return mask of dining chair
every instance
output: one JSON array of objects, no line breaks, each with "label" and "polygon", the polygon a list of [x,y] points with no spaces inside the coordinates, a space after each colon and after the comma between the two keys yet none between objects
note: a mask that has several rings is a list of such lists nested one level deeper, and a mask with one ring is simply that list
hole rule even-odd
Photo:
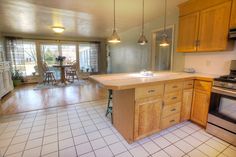
[{"label": "dining chair", "polygon": [[52,85],[55,83],[56,83],[56,78],[55,80],[54,72],[49,70],[47,63],[43,62],[42,67],[44,78],[44,82],[43,80],[44,84],[47,82],[47,84],[50,84],[51,81]]},{"label": "dining chair", "polygon": [[79,67],[79,63],[75,61],[72,63],[72,66],[66,69],[66,74],[67,80],[71,81],[69,82],[74,82],[74,79],[79,79],[78,72]]}]

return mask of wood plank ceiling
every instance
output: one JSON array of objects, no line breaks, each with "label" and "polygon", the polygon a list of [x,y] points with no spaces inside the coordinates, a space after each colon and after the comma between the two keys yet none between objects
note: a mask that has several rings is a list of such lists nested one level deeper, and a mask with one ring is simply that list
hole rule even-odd
[{"label": "wood plank ceiling", "polygon": [[[103,38],[109,36],[111,33],[113,25],[113,0],[0,0],[0,32],[7,33],[12,33],[36,35],[45,35],[50,36],[55,35],[50,28],[53,26],[64,26],[66,30],[61,36],[67,36],[74,37],[78,36],[83,37],[96,37]],[[141,24],[141,18],[142,0],[117,0],[117,26],[119,33]],[[145,22],[153,21],[164,14],[164,0],[145,0]],[[177,5],[187,0],[169,0],[168,9],[168,13],[177,12]]]}]

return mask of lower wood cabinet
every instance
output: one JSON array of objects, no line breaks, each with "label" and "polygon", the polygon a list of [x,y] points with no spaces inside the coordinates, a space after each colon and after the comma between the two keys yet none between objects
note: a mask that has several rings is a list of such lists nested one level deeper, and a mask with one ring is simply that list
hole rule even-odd
[{"label": "lower wood cabinet", "polygon": [[195,89],[194,88],[193,99],[191,114],[191,120],[194,122],[203,126],[206,126],[208,114],[209,105],[210,101],[210,92],[208,91],[206,91]]},{"label": "lower wood cabinet", "polygon": [[181,121],[189,120],[190,119],[191,111],[192,104],[193,94],[193,89],[186,89],[184,90],[183,91],[183,99],[181,109]]},{"label": "lower wood cabinet", "polygon": [[134,129],[135,129],[134,133],[135,139],[138,139],[144,137],[160,130],[160,119],[162,107],[162,99],[157,99],[155,98],[151,100],[150,99],[148,100],[145,99],[136,101],[135,108],[135,125]]},{"label": "lower wood cabinet", "polygon": [[165,129],[172,126],[173,125],[174,125],[180,122],[180,113],[177,113],[175,114],[162,119],[161,122],[161,129]]}]

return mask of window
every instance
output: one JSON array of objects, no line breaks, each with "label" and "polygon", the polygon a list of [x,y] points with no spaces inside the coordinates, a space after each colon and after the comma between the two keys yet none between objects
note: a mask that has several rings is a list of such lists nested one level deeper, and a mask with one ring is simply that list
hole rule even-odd
[{"label": "window", "polygon": [[38,74],[37,56],[36,53],[36,45],[34,41],[21,40],[15,39],[17,40],[7,40],[7,49],[8,49],[7,53],[7,57],[12,63],[12,65],[13,71],[17,70],[25,76],[29,76]]},{"label": "window", "polygon": [[48,64],[46,65],[52,66],[50,65],[56,64],[56,57],[59,56],[59,49],[58,45],[54,44],[42,44],[41,46],[41,50],[42,60]]},{"label": "window", "polygon": [[95,43],[82,43],[80,44],[79,45],[79,56],[80,66],[80,70],[83,72],[98,72],[98,56],[99,48],[99,44]]},{"label": "window", "polygon": [[77,60],[76,57],[76,45],[75,45],[63,44],[65,45],[61,45],[61,52],[62,50],[61,54],[62,53],[61,55],[66,57],[65,62],[65,64],[69,64],[76,61]]}]

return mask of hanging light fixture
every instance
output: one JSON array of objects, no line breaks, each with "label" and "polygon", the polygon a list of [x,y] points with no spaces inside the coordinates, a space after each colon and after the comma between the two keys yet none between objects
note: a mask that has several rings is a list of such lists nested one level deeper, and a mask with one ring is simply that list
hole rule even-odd
[{"label": "hanging light fixture", "polygon": [[144,0],[143,1],[142,8],[143,6],[142,11],[142,31],[140,36],[138,42],[140,45],[146,45],[144,44],[148,43],[148,41],[144,34]]},{"label": "hanging light fixture", "polygon": [[64,27],[54,26],[53,25],[52,30],[56,33],[60,33],[64,32],[65,28]]},{"label": "hanging light fixture", "polygon": [[165,8],[164,23],[164,28],[163,33],[161,37],[161,39],[160,46],[163,47],[169,46],[168,37],[167,33],[166,32],[166,21],[167,7],[167,0],[165,0]]},{"label": "hanging light fixture", "polygon": [[108,40],[109,43],[120,43],[120,41],[121,43],[120,38],[116,30],[116,27],[115,14],[116,16],[115,11],[115,3],[116,5],[115,0],[114,1],[114,22],[113,20],[114,23],[113,32],[109,39]]}]

